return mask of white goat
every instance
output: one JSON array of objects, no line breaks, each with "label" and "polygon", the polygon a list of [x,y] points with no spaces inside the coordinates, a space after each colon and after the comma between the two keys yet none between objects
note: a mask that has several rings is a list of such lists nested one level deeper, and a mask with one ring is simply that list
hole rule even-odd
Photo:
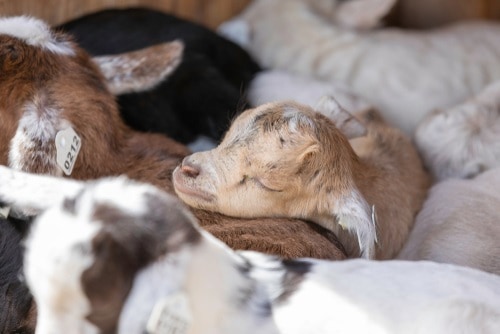
[{"label": "white goat", "polygon": [[454,177],[463,178],[472,177],[488,169],[500,166],[500,80],[487,87],[478,95],[455,107],[437,111],[428,115],[419,125],[415,134],[415,140],[423,156],[425,162],[438,180]]},{"label": "white goat", "polygon": [[330,262],[310,259],[286,260],[254,252],[235,252],[199,228],[194,218],[178,200],[154,187],[132,182],[122,177],[86,183],[45,176],[24,174],[0,166],[0,199],[15,206],[34,205],[40,210],[46,210],[36,221],[26,244],[25,269],[26,278],[37,302],[39,314],[37,334],[151,333],[203,333],[232,334],[253,333],[441,333],[497,333],[500,326],[500,277],[476,270],[450,265],[421,262],[351,260]]},{"label": "white goat", "polygon": [[431,189],[430,194],[423,207],[417,216],[414,227],[410,234],[409,238],[398,257],[402,259],[413,260],[430,260],[439,262],[450,263],[472,267],[500,275],[500,246],[498,242],[500,235],[500,167],[483,173],[471,180],[448,180],[438,183]]},{"label": "white goat", "polygon": [[377,26],[382,18],[392,7],[396,0],[353,0],[349,1],[329,0],[254,0],[241,15],[221,26],[219,30],[222,34],[239,42],[265,67],[284,69],[300,74],[313,76],[320,79],[337,82],[351,87],[353,92],[380,110],[389,123],[400,127],[408,134],[413,134],[414,129],[423,116],[434,109],[449,107],[480,91],[484,86],[500,78],[500,24],[481,22],[456,24],[445,28],[420,32],[390,29],[365,30]]},{"label": "white goat", "polygon": [[353,113],[361,112],[371,108],[369,104],[351,92],[349,88],[338,83],[334,83],[315,79],[310,77],[295,74],[290,72],[277,70],[268,70],[259,72],[250,83],[247,93],[250,104],[255,107],[266,103],[292,100],[313,107],[315,107],[320,99],[324,96],[334,96],[337,102],[345,109]]}]

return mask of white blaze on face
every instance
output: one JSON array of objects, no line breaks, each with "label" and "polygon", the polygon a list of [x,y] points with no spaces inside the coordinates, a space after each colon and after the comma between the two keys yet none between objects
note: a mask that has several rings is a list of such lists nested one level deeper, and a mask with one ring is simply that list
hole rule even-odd
[{"label": "white blaze on face", "polygon": [[91,266],[94,261],[91,249],[91,242],[100,229],[99,224],[89,222],[83,217],[77,217],[65,210],[60,206],[46,211],[34,225],[26,244],[25,265],[25,273],[27,282],[37,304],[38,313],[37,326],[37,334],[82,333],[89,334],[98,333],[97,328],[85,320],[90,311],[90,305],[81,286],[81,278],[84,271]]},{"label": "white blaze on face", "polygon": [[71,56],[75,54],[74,50],[68,41],[59,41],[51,31],[49,26],[44,22],[35,18],[27,16],[17,16],[15,17],[6,17],[0,18],[0,35],[8,35],[22,40],[27,44],[45,49],[58,54]]}]

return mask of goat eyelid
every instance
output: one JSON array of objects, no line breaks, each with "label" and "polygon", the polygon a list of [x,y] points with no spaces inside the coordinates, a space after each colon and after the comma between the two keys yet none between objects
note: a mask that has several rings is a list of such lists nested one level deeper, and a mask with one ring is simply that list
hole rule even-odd
[{"label": "goat eyelid", "polygon": [[265,190],[275,192],[281,192],[284,190],[275,189],[271,188],[263,183],[259,178],[251,177],[253,178],[249,178],[253,181],[260,187]]}]

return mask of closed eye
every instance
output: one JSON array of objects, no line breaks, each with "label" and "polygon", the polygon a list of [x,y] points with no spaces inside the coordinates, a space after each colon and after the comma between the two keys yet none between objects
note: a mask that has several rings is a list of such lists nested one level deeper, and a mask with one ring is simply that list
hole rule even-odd
[{"label": "closed eye", "polygon": [[282,192],[282,190],[274,189],[267,186],[259,179],[257,178],[249,178],[253,181],[260,187],[265,190],[275,192]]},{"label": "closed eye", "polygon": [[241,185],[245,184],[248,180],[252,181],[258,186],[263,189],[267,191],[278,192],[282,192],[282,190],[274,189],[267,186],[259,179],[258,178],[247,176],[249,175],[244,175],[240,182],[238,183]]}]

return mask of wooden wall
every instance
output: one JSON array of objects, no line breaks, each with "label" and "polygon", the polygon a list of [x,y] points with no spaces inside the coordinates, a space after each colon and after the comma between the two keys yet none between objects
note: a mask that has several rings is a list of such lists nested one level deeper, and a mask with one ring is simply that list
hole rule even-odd
[{"label": "wooden wall", "polygon": [[500,20],[500,0],[398,0],[391,17],[394,24],[400,26],[410,28],[430,28],[444,25],[453,22],[464,20],[483,19],[496,20]]},{"label": "wooden wall", "polygon": [[[239,13],[252,0],[0,0],[0,15],[9,15],[30,14],[41,18],[52,24],[57,24],[90,12],[105,8],[116,7],[138,6],[142,5],[167,11],[203,24],[211,28],[217,27],[221,22]],[[480,18],[495,19],[500,19],[500,0],[399,0],[390,21],[396,25],[414,28],[426,28],[433,27],[459,20]]]},{"label": "wooden wall", "polygon": [[0,15],[14,15],[27,14],[36,16],[45,20],[51,24],[58,24],[70,19],[80,16],[87,13],[105,8],[117,7],[140,6],[146,6],[167,11],[203,24],[211,28],[217,27],[222,22],[235,15],[241,11],[251,0],[0,0]]}]

